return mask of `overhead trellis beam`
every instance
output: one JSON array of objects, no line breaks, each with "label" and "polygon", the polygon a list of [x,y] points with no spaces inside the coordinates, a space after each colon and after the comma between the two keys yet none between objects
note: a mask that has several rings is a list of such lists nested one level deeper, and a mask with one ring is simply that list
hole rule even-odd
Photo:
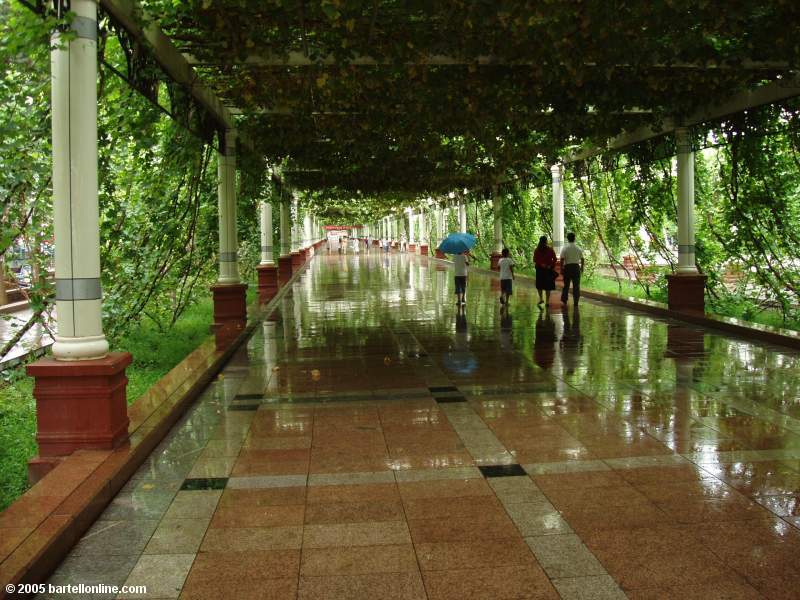
[{"label": "overhead trellis beam", "polygon": [[[364,55],[356,55],[349,58],[344,58],[331,55],[311,57],[300,51],[291,51],[285,54],[253,54],[241,59],[221,58],[215,61],[198,58],[189,52],[183,54],[188,64],[196,66],[236,65],[258,67],[350,66],[468,66],[472,65],[493,66],[529,66],[539,63],[534,59],[509,60],[503,57],[488,55],[482,55],[466,58],[440,54],[422,55],[415,60],[401,62]],[[612,66],[616,68],[681,69],[700,70],[737,69],[750,70],[783,71],[790,68],[786,62],[744,60],[735,64],[687,62],[642,64],[636,63],[619,63]],[[590,68],[606,68],[609,66],[585,61],[582,66]]]},{"label": "overhead trellis beam", "polygon": [[679,121],[675,119],[665,119],[661,127],[655,128],[644,126],[625,134],[613,138],[606,145],[587,149],[576,152],[564,160],[565,163],[580,161],[609,151],[618,150],[673,132],[679,127],[685,127],[695,125],[729,116],[750,109],[800,96],[800,77],[793,77],[785,80],[778,80],[751,90],[746,90],[736,94],[726,101],[718,105],[698,111],[686,118]]},{"label": "overhead trellis beam", "polygon": [[192,96],[216,121],[220,129],[230,129],[235,126],[230,112],[218,97],[210,89],[200,82],[193,68],[156,23],[150,22],[143,28],[138,17],[142,14],[142,9],[136,0],[99,0],[100,6],[121,26],[133,37],[145,42],[152,49],[155,59],[170,78],[187,89]]}]

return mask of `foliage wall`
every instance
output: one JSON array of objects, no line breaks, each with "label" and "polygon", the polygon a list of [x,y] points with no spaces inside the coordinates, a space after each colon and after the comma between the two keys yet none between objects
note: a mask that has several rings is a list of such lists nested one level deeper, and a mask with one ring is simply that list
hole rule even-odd
[{"label": "foliage wall", "polygon": [[[797,250],[800,238],[800,110],[793,104],[767,107],[695,130],[695,180],[696,258],[698,269],[708,276],[707,298],[715,310],[751,318],[765,310],[777,311],[787,323],[800,320],[800,262]],[[615,276],[620,283],[631,280],[646,296],[663,301],[666,297],[666,276],[677,265],[677,186],[673,145],[663,141],[614,155],[608,155],[570,164],[564,178],[566,231],[574,231],[587,252],[588,272]],[[532,250],[541,234],[551,239],[551,185],[512,184],[503,189],[504,242],[523,269],[532,269]],[[484,191],[468,195],[468,229],[479,237],[474,254],[486,265],[492,246],[493,235],[491,202]],[[450,232],[458,229],[455,215],[448,224]]]},{"label": "foliage wall", "polygon": [[[179,105],[179,91],[162,84],[147,98],[122,77],[130,60],[112,32],[101,29],[98,111],[101,250],[104,303],[104,328],[113,339],[121,337],[142,319],[150,319],[161,329],[169,328],[190,303],[205,292],[216,274],[217,240],[217,167],[213,131],[196,135],[160,108]],[[42,309],[52,292],[44,276],[52,261],[52,218],[49,97],[50,93],[49,32],[54,25],[16,3],[4,2],[0,4],[0,59],[4,67],[0,82],[0,193],[3,199],[0,251],[10,256],[26,250],[34,267],[33,287],[28,291],[35,306]],[[247,278],[258,260],[259,245],[256,201],[272,194],[262,163],[245,155],[239,159],[239,235],[243,253],[242,274]],[[15,284],[7,262],[6,271],[9,286]]]}]

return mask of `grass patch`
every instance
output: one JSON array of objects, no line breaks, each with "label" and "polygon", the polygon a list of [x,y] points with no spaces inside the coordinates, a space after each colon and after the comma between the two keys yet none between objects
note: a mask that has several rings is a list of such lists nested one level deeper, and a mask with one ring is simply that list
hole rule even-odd
[{"label": "grass patch", "polygon": [[27,489],[27,460],[35,454],[37,446],[35,439],[36,428],[35,403],[32,395],[33,379],[24,375],[6,383],[0,384],[0,510],[4,509]]},{"label": "grass patch", "polygon": [[[134,357],[133,363],[127,370],[128,379],[127,398],[129,404],[137,399],[200,344],[210,333],[210,325],[212,318],[212,301],[207,297],[188,308],[172,328],[166,332],[161,332],[152,321],[143,322],[123,338],[116,347],[131,352]],[[27,489],[27,460],[36,454],[36,406],[32,395],[33,379],[24,374],[24,366],[6,374],[8,379],[0,384],[0,510],[4,509]]]},{"label": "grass patch", "polygon": [[129,405],[135,401],[209,336],[213,310],[211,298],[204,298],[188,308],[169,331],[162,332],[151,322],[144,322],[137,328],[122,338],[118,347],[131,353],[134,358],[132,365],[126,370],[129,381],[127,389],[127,398]]}]

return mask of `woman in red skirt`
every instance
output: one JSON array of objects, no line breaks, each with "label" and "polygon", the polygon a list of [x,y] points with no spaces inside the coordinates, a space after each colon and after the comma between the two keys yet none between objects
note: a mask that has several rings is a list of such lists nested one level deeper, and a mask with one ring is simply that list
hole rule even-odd
[{"label": "woman in red skirt", "polygon": [[[547,245],[547,236],[541,236],[537,248],[535,249],[533,257],[536,271],[536,286],[539,297],[538,305],[542,305],[544,301],[549,308],[550,293],[555,289],[555,282],[557,275],[555,269],[557,261],[556,255],[553,249]],[[543,300],[543,292],[547,296]]]}]

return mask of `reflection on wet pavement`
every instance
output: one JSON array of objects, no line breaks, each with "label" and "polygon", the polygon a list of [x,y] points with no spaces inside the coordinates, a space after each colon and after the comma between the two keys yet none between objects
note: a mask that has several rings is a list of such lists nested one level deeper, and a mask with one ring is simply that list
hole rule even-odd
[{"label": "reflection on wet pavement", "polygon": [[501,313],[496,287],[486,274],[471,273],[465,310],[455,306],[451,273],[443,263],[416,256],[374,254],[317,256],[276,310],[122,491],[50,581],[149,586],[151,597],[384,598],[795,598],[800,581],[795,565],[800,546],[800,359],[796,353],[585,300],[579,308],[539,310],[532,289],[518,284],[509,310]]}]

